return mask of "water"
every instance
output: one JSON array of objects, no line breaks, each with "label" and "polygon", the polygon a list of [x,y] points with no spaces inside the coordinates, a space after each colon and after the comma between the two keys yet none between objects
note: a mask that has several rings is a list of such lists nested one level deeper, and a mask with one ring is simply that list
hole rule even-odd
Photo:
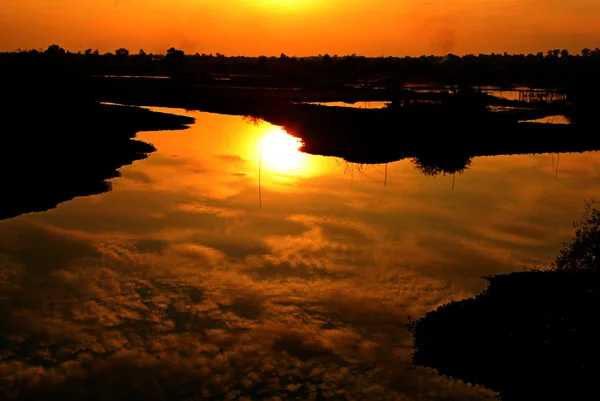
[{"label": "water", "polygon": [[[550,89],[545,89],[521,86],[512,88],[504,88],[493,86],[476,86],[473,88],[489,95],[505,100],[529,102],[535,100],[548,102],[553,101],[566,100],[566,95],[558,93]],[[407,84],[406,87],[416,92],[433,93],[439,93],[457,89],[459,87],[450,85],[433,87],[429,85],[413,84]]]},{"label": "water", "polygon": [[552,115],[554,116],[550,116],[534,120],[523,121],[526,122],[544,123],[549,124],[567,124],[565,125],[571,124],[571,122],[567,116],[561,115]]},{"label": "water", "polygon": [[386,107],[386,105],[390,103],[387,101],[358,101],[353,103],[351,102],[336,101],[332,102],[306,102],[304,103],[326,106],[337,107],[361,108],[366,109],[381,109]]},{"label": "water", "polygon": [[[566,100],[565,95],[554,94],[552,98],[552,92],[545,90],[526,87],[519,87],[512,89],[502,89],[494,87],[474,87],[482,92],[500,99],[512,101],[521,101],[526,102],[531,101],[531,96],[537,96],[536,99],[540,101]],[[327,106],[332,106],[356,108],[363,108],[380,109],[385,107],[390,101],[358,101],[353,103],[340,101],[332,102],[307,102],[305,103]],[[433,87],[414,85],[407,85],[408,88],[415,92],[424,93],[441,93],[457,88],[452,86],[434,88]],[[493,109],[502,110],[513,109],[517,109],[516,107],[502,106],[492,106]],[[564,124],[564,118],[563,118],[557,123]],[[421,102],[429,102],[422,99]],[[530,95],[529,99],[526,95]]]},{"label": "water", "polygon": [[113,190],[101,195],[77,198],[49,211],[0,222],[0,316],[2,320],[0,369],[6,383],[21,382],[35,395],[60,394],[81,400],[142,394],[146,399],[208,397],[345,397],[364,399],[407,396],[437,399],[483,399],[492,393],[443,378],[426,369],[407,369],[412,340],[404,325],[409,314],[417,317],[441,304],[473,295],[485,287],[481,276],[544,265],[573,233],[571,222],[581,214],[585,199],[599,194],[600,155],[596,153],[475,158],[464,175],[423,177],[408,159],[387,166],[357,166],[335,159],[299,153],[299,142],[275,126],[250,124],[242,118],[176,110],[198,120],[188,131],[139,133],[138,138],[154,144],[159,151],[120,170],[123,177],[112,180]]},{"label": "water", "polygon": [[147,76],[141,75],[143,76],[133,75],[93,75],[93,77],[102,78],[112,78],[133,79],[169,79],[172,77],[168,76]]}]

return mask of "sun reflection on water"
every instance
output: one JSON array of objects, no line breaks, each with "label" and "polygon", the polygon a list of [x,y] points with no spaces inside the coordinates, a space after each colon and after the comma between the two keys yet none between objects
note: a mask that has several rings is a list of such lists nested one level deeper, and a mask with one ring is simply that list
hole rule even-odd
[{"label": "sun reflection on water", "polygon": [[259,144],[263,166],[272,170],[280,172],[293,172],[300,173],[306,166],[306,155],[300,151],[302,144],[301,140],[292,136],[286,132],[280,127],[269,127],[261,139]]}]

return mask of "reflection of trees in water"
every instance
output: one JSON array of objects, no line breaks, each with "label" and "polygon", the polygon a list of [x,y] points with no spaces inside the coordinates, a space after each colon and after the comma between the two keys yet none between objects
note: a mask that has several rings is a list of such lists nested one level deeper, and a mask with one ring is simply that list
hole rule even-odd
[{"label": "reflection of trees in water", "polygon": [[247,122],[247,123],[252,124],[255,126],[258,126],[264,122],[266,121],[261,117],[258,117],[250,115],[244,115],[246,116],[242,116],[242,119]]},{"label": "reflection of trees in water", "polygon": [[360,175],[371,181],[377,183],[381,179],[372,177],[371,173],[379,174],[383,175],[382,182],[384,186],[387,186],[387,180],[388,176],[387,171],[387,167],[389,163],[375,164],[350,162],[343,160],[336,159],[334,167],[335,169],[343,164],[344,170],[344,175],[349,175],[353,180],[356,174],[356,176]]},{"label": "reflection of trees in water", "polygon": [[[419,172],[427,176],[433,176],[451,174],[462,173],[471,165],[472,157],[468,156],[436,156],[428,155],[410,159],[415,165]],[[386,186],[388,177],[388,171],[387,167],[389,163],[374,164],[368,163],[358,163],[345,161],[336,159],[334,169],[343,165],[344,170],[344,174],[353,177],[360,175],[374,182],[378,181],[378,178],[371,177],[371,173],[379,174],[383,175],[383,182]]]},{"label": "reflection of trees in water", "polygon": [[435,176],[441,174],[448,174],[463,173],[470,165],[472,161],[472,156],[453,155],[425,154],[412,159],[415,166],[421,173],[427,176]]}]

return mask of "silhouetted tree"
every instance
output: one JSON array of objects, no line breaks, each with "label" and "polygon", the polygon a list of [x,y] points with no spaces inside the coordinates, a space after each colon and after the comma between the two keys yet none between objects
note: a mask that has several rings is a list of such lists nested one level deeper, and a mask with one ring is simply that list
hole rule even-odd
[{"label": "silhouetted tree", "polygon": [[581,51],[581,55],[585,57],[586,57],[590,56],[591,50],[589,48],[585,48]]},{"label": "silhouetted tree", "polygon": [[147,55],[145,51],[142,49],[140,49],[138,55],[141,56],[145,56]]},{"label": "silhouetted tree", "polygon": [[183,50],[179,50],[173,47],[172,47],[167,50],[166,54],[166,58],[170,60],[179,60],[183,59],[185,55]]},{"label": "silhouetted tree", "polygon": [[279,63],[282,64],[288,64],[289,60],[289,57],[283,53],[282,52],[279,58]]},{"label": "silhouetted tree", "polygon": [[84,53],[87,57],[88,56],[92,54],[92,49],[90,48],[91,49],[86,49]]},{"label": "silhouetted tree", "polygon": [[564,49],[565,50],[562,50],[560,54],[561,56],[561,57],[565,58],[569,56],[570,55],[568,50]]},{"label": "silhouetted tree", "polygon": [[553,50],[548,50],[547,55],[549,57],[554,57],[558,58],[560,56],[561,50],[559,49],[555,49]]},{"label": "silhouetted tree", "polygon": [[346,65],[351,66],[355,65],[355,61],[356,61],[355,55],[351,55],[344,57],[344,60],[346,64]]},{"label": "silhouetted tree", "polygon": [[61,55],[65,54],[65,50],[61,47],[55,44],[51,45],[50,45],[45,52],[46,54],[55,55]]},{"label": "silhouetted tree", "polygon": [[125,57],[129,56],[129,52],[127,49],[123,48],[120,48],[115,51],[115,55],[118,57]]}]

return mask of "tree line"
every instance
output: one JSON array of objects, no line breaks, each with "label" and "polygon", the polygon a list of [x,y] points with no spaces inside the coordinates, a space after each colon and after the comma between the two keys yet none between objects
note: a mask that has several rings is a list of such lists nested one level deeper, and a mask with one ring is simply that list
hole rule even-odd
[{"label": "tree line", "polygon": [[248,59],[255,59],[260,62],[276,59],[280,62],[288,63],[292,63],[296,62],[300,59],[318,59],[325,63],[333,60],[346,59],[392,59],[435,58],[439,59],[450,58],[464,58],[468,59],[476,57],[502,57],[537,58],[550,57],[555,58],[580,57],[600,57],[600,48],[596,47],[595,49],[586,48],[582,49],[580,53],[572,54],[566,49],[553,49],[543,52],[524,54],[495,53],[487,54],[469,54],[462,56],[458,56],[451,53],[443,56],[427,55],[416,57],[407,56],[403,57],[389,56],[370,57],[360,56],[355,54],[342,56],[336,55],[331,56],[327,54],[315,56],[303,57],[289,56],[282,52],[280,56],[267,56],[263,55],[258,57],[236,56],[228,57],[219,53],[214,54],[198,53],[186,53],[182,50],[174,47],[169,48],[164,54],[159,54],[147,53],[141,48],[137,53],[131,52],[125,48],[119,48],[114,51],[101,54],[98,49],[94,50],[90,48],[84,51],[72,52],[65,49],[56,44],[52,44],[46,49],[19,50],[9,53],[56,54],[62,55],[69,54],[73,55],[114,56],[124,57],[127,56],[136,56],[175,57],[182,58],[186,57],[197,58],[210,58],[214,57],[219,58]]},{"label": "tree line", "polygon": [[600,48],[585,48],[575,55],[564,49],[554,49],[534,54],[515,54],[503,53],[455,55],[449,54],[442,56],[431,55],[398,57],[391,56],[367,57],[354,54],[342,56],[326,54],[308,57],[287,56],[284,52],[278,56],[226,56],[222,54],[190,54],[181,49],[171,47],[162,54],[147,53],[142,49],[136,52],[121,47],[112,52],[101,54],[98,50],[90,49],[80,52],[71,52],[54,43],[45,50],[23,50],[0,54],[0,61],[5,64],[17,61],[22,63],[43,61],[68,66],[93,74],[154,75],[161,75],[205,79],[212,74],[270,74],[290,81],[323,83],[328,82],[366,80],[386,76],[399,81],[466,84],[514,84],[551,86],[568,84],[582,80],[594,80],[600,67]]}]

